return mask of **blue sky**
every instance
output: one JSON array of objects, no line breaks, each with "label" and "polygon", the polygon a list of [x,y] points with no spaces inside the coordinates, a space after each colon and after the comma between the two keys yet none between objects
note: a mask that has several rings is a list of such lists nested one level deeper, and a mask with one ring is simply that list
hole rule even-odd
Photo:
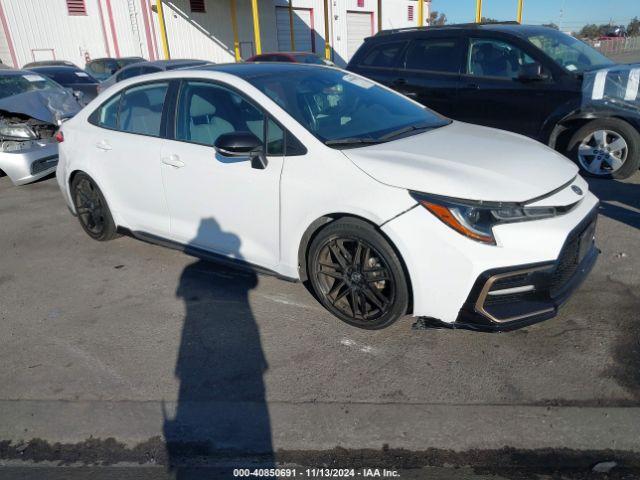
[{"label": "blue sky", "polygon": [[[627,24],[635,16],[640,17],[640,0],[524,0],[523,23],[529,23],[536,24],[552,22],[558,24],[562,23],[562,30],[579,30],[585,23],[607,23],[612,19],[614,24]],[[457,23],[474,21],[476,0],[432,0],[432,9],[447,14],[448,23]],[[516,20],[517,0],[483,0],[483,16],[495,18],[499,20]],[[561,9],[564,13],[561,18]]]}]

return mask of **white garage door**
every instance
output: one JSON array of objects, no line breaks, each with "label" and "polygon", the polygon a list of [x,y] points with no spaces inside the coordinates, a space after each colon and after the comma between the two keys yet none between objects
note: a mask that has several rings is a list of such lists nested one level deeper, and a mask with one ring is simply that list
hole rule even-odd
[{"label": "white garage door", "polygon": [[373,35],[372,26],[372,14],[369,12],[347,12],[347,31],[348,39],[347,52],[348,56],[347,61],[352,57],[363,42],[365,38]]},{"label": "white garage door", "polygon": [[[293,14],[295,51],[313,51],[313,39],[312,9],[294,9]],[[292,51],[290,36],[290,24],[289,11],[287,7],[276,7],[276,18],[278,49],[280,51]]]}]

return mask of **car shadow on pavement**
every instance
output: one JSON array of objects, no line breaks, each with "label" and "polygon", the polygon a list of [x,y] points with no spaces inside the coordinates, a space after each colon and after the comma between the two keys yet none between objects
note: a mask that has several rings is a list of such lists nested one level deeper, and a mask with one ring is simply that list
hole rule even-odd
[{"label": "car shadow on pavement", "polygon": [[601,200],[600,210],[600,214],[628,225],[636,229],[640,229],[640,184],[612,180],[588,179],[591,191]]},{"label": "car shadow on pavement", "polygon": [[[199,260],[184,268],[175,294],[185,302],[185,314],[175,371],[180,384],[176,408],[173,417],[165,411],[164,431],[170,468],[178,479],[193,478],[193,466],[203,461],[232,464],[234,459],[250,456],[258,461],[260,469],[274,467],[269,413],[266,402],[263,375],[267,367],[261,344],[259,331],[249,303],[249,292],[259,284],[256,272],[236,270],[205,261]],[[231,247],[235,257],[240,258],[240,239],[234,234],[222,231],[214,219],[204,219],[191,245],[198,246],[204,245],[203,236],[214,235]],[[233,465],[244,468],[248,465]]]}]

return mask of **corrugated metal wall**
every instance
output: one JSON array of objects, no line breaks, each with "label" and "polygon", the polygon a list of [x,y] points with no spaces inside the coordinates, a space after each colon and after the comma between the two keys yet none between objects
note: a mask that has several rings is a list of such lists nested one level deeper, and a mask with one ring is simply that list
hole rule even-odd
[{"label": "corrugated metal wall", "polygon": [[[49,56],[72,61],[80,66],[84,66],[84,55],[86,51],[91,57],[106,56],[106,51],[98,9],[97,0],[85,0],[87,12],[87,16],[69,16],[65,0],[1,0],[16,53],[19,66],[32,61],[36,58],[45,58]],[[11,64],[11,59],[1,56],[3,62]]]},{"label": "corrugated metal wall", "polygon": [[[156,0],[86,0],[87,16],[68,16],[65,0],[0,0],[13,41],[19,66],[31,61],[51,57],[70,60],[83,67],[86,54],[93,58],[104,56],[142,56],[148,59],[163,58],[158,15],[152,7]],[[189,0],[163,0],[171,58],[199,58],[219,63],[234,61],[233,34],[229,0],[205,0],[206,13],[190,12]],[[357,35],[359,39],[349,41],[349,18],[362,20],[367,14],[371,20],[371,33],[376,33],[378,23],[377,0],[329,0],[330,28],[329,40],[332,47],[333,59],[338,65],[345,65],[364,33],[364,21],[359,21],[360,28],[355,29],[351,26],[351,36]],[[288,7],[288,0],[259,0],[259,9],[263,52],[278,51],[278,28],[288,29],[287,22],[276,22],[276,7]],[[324,56],[324,0],[295,0],[294,7],[304,9],[304,17],[297,18],[296,28],[313,23],[315,52]],[[243,58],[251,56],[255,51],[250,0],[237,0],[238,33]],[[417,7],[416,0],[383,0],[383,28],[397,28],[412,25],[418,20],[408,21],[407,7],[411,4]],[[6,39],[0,33],[0,58],[6,64],[13,65]],[[283,40],[287,35],[288,30],[280,32],[281,48],[288,48],[287,42]],[[356,17],[357,12],[365,16]]]}]

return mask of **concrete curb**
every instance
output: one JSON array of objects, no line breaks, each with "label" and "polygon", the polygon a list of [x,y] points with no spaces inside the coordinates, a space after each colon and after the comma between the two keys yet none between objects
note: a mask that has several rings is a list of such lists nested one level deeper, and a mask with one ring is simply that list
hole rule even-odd
[{"label": "concrete curb", "polygon": [[[436,405],[325,403],[268,403],[269,416],[266,433],[271,435],[273,450],[327,450],[337,446],[349,449],[379,449],[386,446],[417,451],[433,448],[461,451],[472,449],[498,449],[506,446],[521,449],[562,448],[580,450],[600,450],[611,449],[640,453],[640,407],[557,407],[510,405]],[[18,401],[0,400],[0,439],[15,442],[39,438],[48,442],[75,443],[91,438],[104,439],[111,437],[131,447],[157,436],[162,436],[165,416],[171,421],[176,411],[176,402],[96,401]],[[191,425],[199,425],[194,435],[185,432],[184,439],[216,439],[224,432],[224,448],[248,448],[253,439],[251,411],[265,412],[264,403],[214,402],[191,402],[180,406],[187,432]],[[244,431],[233,427],[236,421],[243,421]]]}]

